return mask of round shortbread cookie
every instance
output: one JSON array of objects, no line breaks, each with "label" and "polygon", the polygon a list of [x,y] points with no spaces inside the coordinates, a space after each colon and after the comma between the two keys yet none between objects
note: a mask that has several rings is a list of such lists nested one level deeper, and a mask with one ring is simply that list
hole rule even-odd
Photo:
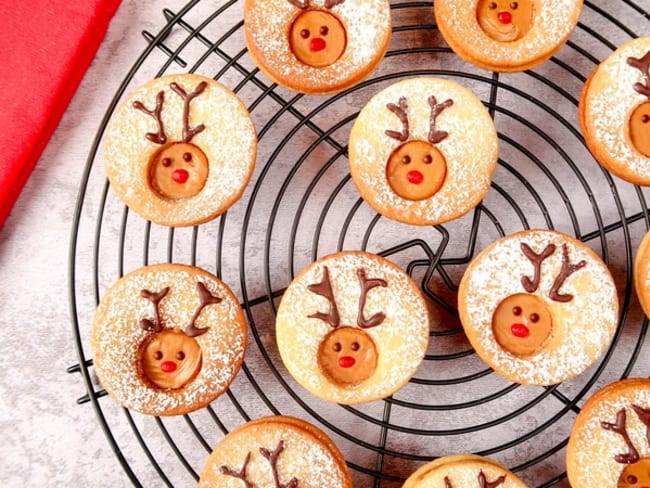
[{"label": "round shortbread cookie", "polygon": [[629,182],[640,185],[650,185],[650,36],[631,40],[623,45],[598,65],[585,84],[579,104],[579,118],[586,144],[595,158],[603,167],[617,176]]},{"label": "round shortbread cookie", "polygon": [[527,488],[526,484],[508,469],[488,458],[469,454],[460,454],[441,457],[421,467],[408,478],[402,488],[523,488]]},{"label": "round shortbread cookie", "polygon": [[355,404],[385,398],[401,388],[414,374],[424,357],[429,338],[429,318],[426,304],[417,286],[403,270],[382,257],[361,251],[346,251],[327,256],[310,265],[295,278],[284,293],[276,316],[276,336],[281,357],[286,367],[296,381],[313,394],[323,399],[343,404]]},{"label": "round shortbread cookie", "polygon": [[461,321],[468,338],[479,356],[499,374],[517,383],[535,385],[552,385],[570,379],[588,368],[609,346],[617,327],[619,304],[614,281],[605,263],[586,244],[560,232],[540,229],[523,231],[503,238],[494,242],[473,259],[464,274],[459,287],[458,306]]},{"label": "round shortbread cookie", "polygon": [[509,0],[453,0],[434,3],[436,22],[441,33],[453,51],[466,61],[485,69],[501,72],[515,72],[533,68],[545,62],[561,49],[576,27],[582,7],[582,0],[519,0],[514,2]]},{"label": "round shortbread cookie", "polygon": [[349,161],[352,178],[362,197],[375,210],[387,217],[401,222],[418,225],[435,225],[461,216],[475,207],[488,191],[498,158],[498,139],[496,129],[486,108],[471,91],[454,82],[439,78],[420,77],[400,81],[377,93],[361,111],[354,124],[349,138]]},{"label": "round shortbread cookie", "polygon": [[566,461],[568,478],[573,488],[615,487],[620,488],[644,488],[650,486],[650,379],[634,378],[621,380],[604,387],[588,399],[575,420],[567,446]]},{"label": "round shortbread cookie", "polygon": [[330,438],[318,428],[300,419],[283,416],[274,416],[251,421],[229,433],[214,449],[205,465],[200,478],[198,488],[240,488],[244,486],[275,487],[325,488],[352,488],[352,482],[344,457]]},{"label": "round shortbread cookie", "polygon": [[648,232],[641,241],[636,254],[634,264],[634,283],[638,299],[646,315],[650,317],[650,232]]},{"label": "round shortbread cookie", "polygon": [[247,109],[232,91],[212,79],[192,74],[166,75],[150,81],[129,95],[115,110],[107,129],[104,146],[104,156],[107,175],[113,189],[126,205],[141,216],[161,225],[178,226],[198,225],[222,214],[240,198],[252,174],[255,163],[257,147],[256,131]]},{"label": "round shortbread cookie", "polygon": [[211,273],[195,267],[175,264],[159,264],[140,268],[122,277],[106,292],[95,313],[91,333],[91,348],[94,359],[94,367],[102,385],[115,400],[126,408],[153,415],[174,415],[186,413],[205,406],[226,390],[241,367],[245,352],[247,337],[247,325],[239,302],[228,287]]},{"label": "round shortbread cookie", "polygon": [[253,60],[270,79],[281,85],[302,93],[313,94],[325,94],[337,92],[357,84],[374,70],[383,58],[391,38],[392,28],[389,2],[385,0],[246,0],[244,7],[244,29],[246,45]]}]

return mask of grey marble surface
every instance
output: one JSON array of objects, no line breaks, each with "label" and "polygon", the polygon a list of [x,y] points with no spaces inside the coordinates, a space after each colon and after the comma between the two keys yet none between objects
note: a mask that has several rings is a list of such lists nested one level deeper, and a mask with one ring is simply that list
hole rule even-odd
[{"label": "grey marble surface", "polygon": [[[446,226],[449,242],[438,229],[413,229],[381,219],[366,233],[375,215],[364,205],[354,211],[358,196],[346,178],[346,160],[336,148],[344,147],[351,122],[335,127],[334,122],[353,115],[376,89],[389,83],[399,68],[456,70],[477,75],[478,79],[461,78],[487,102],[490,88],[480,79],[490,75],[463,64],[453,56],[431,53],[423,48],[444,44],[432,29],[395,35],[390,49],[422,49],[422,55],[415,60],[395,54],[387,58],[375,75],[385,79],[323,109],[323,98],[300,98],[291,107],[302,114],[315,110],[311,122],[329,132],[333,144],[313,144],[318,137],[310,129],[287,135],[296,120],[269,122],[281,104],[266,97],[256,104],[262,89],[243,83],[240,94],[247,104],[255,104],[253,116],[262,134],[256,174],[241,203],[235,206],[224,221],[174,233],[154,226],[150,231],[147,255],[143,256],[144,223],[131,215],[123,222],[123,207],[111,192],[102,200],[105,182],[100,156],[94,159],[76,235],[74,278],[77,317],[84,353],[95,303],[95,285],[101,294],[123,272],[147,262],[192,262],[221,274],[243,300],[251,300],[286,286],[291,277],[312,259],[341,247],[383,251],[415,237],[428,244],[393,256],[401,265],[428,259],[427,250],[446,249],[447,258],[466,245],[471,217]],[[74,345],[69,292],[70,245],[74,214],[84,169],[102,118],[129,69],[147,45],[140,31],[158,32],[165,23],[162,8],[179,9],[181,3],[163,0],[124,0],[92,65],[0,234],[0,321],[2,325],[0,392],[0,485],[5,486],[131,486],[101,428],[91,403],[76,405],[86,391],[81,376],[65,370],[79,361]],[[514,195],[530,227],[552,225],[573,234],[578,230],[599,253],[604,251],[627,307],[623,328],[604,370],[588,391],[623,376],[650,376],[650,347],[636,347],[643,332],[643,316],[628,283],[630,257],[647,228],[638,218],[641,197],[647,193],[601,173],[576,136],[575,102],[581,90],[581,78],[567,74],[560,64],[549,63],[535,72],[556,85],[541,84],[538,77],[521,74],[501,76],[505,88],[500,92],[495,120],[503,139],[502,162],[515,164],[521,179],[503,163],[495,175],[496,188],[485,201],[497,224],[481,226],[477,246],[485,246],[502,231],[511,232],[525,225],[505,195]],[[409,434],[411,430],[465,429],[506,414],[540,395],[537,389],[519,388],[491,408],[473,407],[450,414],[393,406],[391,422],[405,428],[389,431],[386,448],[406,454],[403,458],[386,456],[383,472],[395,478],[406,476],[426,458],[459,451],[485,451],[549,422],[533,439],[496,453],[494,457],[511,466],[519,466],[550,449],[558,451],[520,474],[534,487],[563,472],[563,445],[574,415],[562,413],[561,401],[541,402],[512,420],[478,432],[438,437]],[[378,420],[387,413],[383,401],[361,407],[355,412],[320,403],[294,385],[280,366],[278,375],[304,399],[299,405],[267,366],[279,364],[272,333],[273,306],[251,306],[250,317],[258,334],[247,353],[247,371],[234,383],[232,395],[220,398],[212,407],[227,430],[243,422],[241,411],[252,418],[278,411],[310,418],[309,411],[319,412],[319,426],[335,425],[334,437],[354,465],[373,470],[377,459],[374,451],[354,446],[340,432],[349,433],[371,446],[382,441],[378,429],[359,414]],[[139,415],[127,417],[109,397],[97,400],[123,455],[143,486],[165,486],[135,440],[135,425],[173,486],[194,486],[195,482],[163,436],[168,431],[194,471],[199,472],[211,446],[223,435],[208,411],[162,422]],[[563,48],[557,58],[585,76],[614,46],[630,38],[630,33],[650,35],[650,22],[623,1],[596,0],[585,7],[582,21],[590,30],[578,29],[570,41],[594,59],[580,55],[575,48]],[[508,386],[492,375],[459,388],[408,386],[398,397],[402,402],[458,404]],[[484,367],[474,355],[454,361],[427,361],[418,377],[442,381],[481,371]],[[221,59],[200,60],[205,48],[198,39],[182,51],[187,68],[172,64],[168,71],[193,69],[211,76],[224,67]],[[156,75],[169,57],[155,48],[127,86],[134,87]],[[397,25],[432,24],[430,10],[416,4],[395,11]],[[241,5],[235,4],[202,32],[213,39],[239,21]],[[459,335],[442,335],[430,344],[429,355],[465,350],[468,344]],[[442,307],[431,305],[435,331],[453,330],[458,321]],[[202,2],[185,17],[190,25],[197,25],[224,2]],[[562,396],[569,398],[583,390],[594,370],[560,388]],[[438,274],[427,283],[434,293],[453,305],[454,297]],[[97,210],[106,208],[98,254],[99,269],[94,269]],[[226,69],[221,80],[232,88],[240,87],[242,74]],[[600,240],[597,228],[621,221],[621,213],[631,220],[629,226],[615,227]],[[568,121],[568,126],[525,97],[529,92]],[[334,186],[344,181],[332,211],[322,211]],[[567,192],[563,195],[534,161],[548,167]],[[237,34],[223,45],[227,52],[238,53],[243,47]],[[185,34],[177,27],[166,41],[171,47],[182,42]],[[355,486],[372,486],[371,478],[355,471]],[[546,139],[511,115],[518,114],[546,133]],[[308,186],[325,161],[332,163],[313,187]],[[600,11],[611,12],[623,22],[615,27]],[[452,280],[458,280],[463,266],[446,268]],[[263,401],[254,384],[261,385],[273,408]],[[347,232],[341,232],[342,219],[353,213]],[[279,99],[290,100],[293,94],[276,88]],[[650,11],[650,0],[636,0],[639,8]],[[421,280],[425,270],[415,265],[412,275]],[[250,70],[252,63],[245,53],[239,61]],[[202,432],[203,443],[193,434],[190,425]],[[596,40],[591,30],[604,36],[608,43]],[[580,178],[567,162],[576,160]],[[389,479],[380,486],[400,486]],[[542,195],[543,207],[531,195]],[[266,266],[265,247],[272,266]],[[591,210],[595,198],[599,211]]]}]

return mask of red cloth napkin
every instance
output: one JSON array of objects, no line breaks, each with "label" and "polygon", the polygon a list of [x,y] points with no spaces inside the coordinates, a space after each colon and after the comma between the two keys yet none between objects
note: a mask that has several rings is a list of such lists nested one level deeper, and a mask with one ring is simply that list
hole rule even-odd
[{"label": "red cloth napkin", "polygon": [[27,179],[45,147],[92,60],[104,36],[110,20],[119,6],[120,0],[34,0],[22,1],[0,0],[0,18],[4,19],[0,33],[0,148],[0,228],[4,222]]}]

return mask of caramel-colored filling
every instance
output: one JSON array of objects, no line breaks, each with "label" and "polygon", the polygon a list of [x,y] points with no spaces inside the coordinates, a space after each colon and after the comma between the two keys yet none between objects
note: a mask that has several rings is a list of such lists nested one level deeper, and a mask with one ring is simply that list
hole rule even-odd
[{"label": "caramel-colored filling", "polygon": [[650,458],[643,458],[637,462],[626,466],[618,480],[617,488],[641,488],[650,487]]},{"label": "caramel-colored filling", "polygon": [[345,326],[334,330],[327,335],[320,344],[318,354],[318,363],[321,370],[333,383],[342,386],[346,386],[358,384],[369,378],[375,371],[377,367],[377,350],[373,340],[366,332],[360,329]]},{"label": "caramel-colored filling", "polygon": [[330,66],[340,58],[345,51],[347,40],[345,28],[337,17],[331,13],[319,10],[307,10],[299,15],[291,26],[289,39],[291,50],[299,61],[311,67],[320,68]]},{"label": "caramel-colored filling", "polygon": [[176,142],[163,147],[154,154],[150,164],[149,170],[150,186],[163,197],[172,200],[178,200],[195,196],[202,190],[208,177],[209,167],[207,158],[202,150],[193,144],[182,142]]},{"label": "caramel-colored filling", "polygon": [[428,142],[416,140],[401,145],[392,153],[386,167],[386,174],[389,185],[398,196],[409,200],[422,200],[433,196],[443,185],[447,172],[446,161],[441,152]]},{"label": "caramel-colored filling", "polygon": [[482,30],[491,38],[500,42],[511,42],[520,39],[526,35],[532,26],[533,18],[533,7],[532,0],[520,0],[516,1],[504,0],[479,0],[477,7],[477,21]]},{"label": "caramel-colored filling", "polygon": [[500,346],[511,353],[518,356],[525,356],[535,353],[542,347],[549,337],[553,328],[552,316],[549,308],[542,299],[534,295],[521,293],[509,296],[498,305],[493,316],[492,326],[495,339]]},{"label": "caramel-colored filling", "polygon": [[631,143],[636,150],[646,157],[650,157],[650,101],[639,104],[630,114],[629,123],[629,135]]},{"label": "caramel-colored filling", "polygon": [[198,342],[181,331],[172,329],[168,329],[158,333],[152,333],[143,343],[140,348],[140,357],[142,372],[146,379],[158,387],[165,389],[180,389],[196,377],[201,368],[202,362],[202,354]]}]

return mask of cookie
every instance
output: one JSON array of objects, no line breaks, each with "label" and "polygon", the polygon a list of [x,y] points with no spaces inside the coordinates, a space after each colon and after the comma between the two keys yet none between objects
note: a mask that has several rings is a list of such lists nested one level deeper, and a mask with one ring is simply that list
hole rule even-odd
[{"label": "cookie", "polygon": [[355,404],[385,398],[401,388],[413,375],[424,357],[429,338],[429,319],[426,304],[417,286],[403,270],[380,256],[360,251],[346,251],[324,257],[304,269],[291,283],[283,295],[276,317],[276,337],[282,361],[295,380],[311,393],[323,399],[342,404]]},{"label": "cookie", "polygon": [[172,226],[192,226],[211,220],[224,212],[240,198],[252,174],[256,158],[257,144],[256,130],[245,106],[229,89],[212,79],[192,74],[166,75],[152,80],[131,93],[115,110],[107,129],[104,144],[104,156],[107,175],[113,190],[128,207],[144,218],[158,224]]},{"label": "cookie", "polygon": [[469,454],[460,454],[441,457],[421,467],[407,479],[402,488],[527,488],[526,484],[514,474],[506,468],[488,458]]},{"label": "cookie", "polygon": [[356,84],[366,77],[379,65],[387,49],[391,37],[392,27],[389,2],[385,0],[246,0],[244,6],[244,27],[245,41],[252,59],[271,80],[292,90],[308,94],[326,94],[341,91]]},{"label": "cookie", "polygon": [[158,264],[137,269],[119,279],[104,295],[96,311],[92,327],[90,344],[94,359],[94,368],[103,387],[119,403],[125,407],[147,414],[160,416],[183,414],[205,406],[226,390],[241,367],[247,342],[247,330],[245,318],[239,302],[227,285],[208,272],[196,267],[174,264]]},{"label": "cookie", "polygon": [[566,42],[576,27],[582,8],[583,0],[450,0],[442,2],[434,2],[434,10],[437,25],[444,39],[455,53],[465,60],[477,66],[488,70],[500,72],[516,72],[534,68],[551,58]]},{"label": "cookie", "polygon": [[351,176],[362,197],[374,210],[391,219],[415,225],[435,225],[461,216],[475,207],[488,191],[498,158],[498,139],[494,124],[487,110],[473,93],[455,82],[439,78],[421,77],[400,81],[377,93],[361,111],[352,128],[349,140],[349,160]]},{"label": "cookie", "polygon": [[650,232],[648,232],[642,240],[637,251],[634,263],[634,283],[638,299],[646,315],[650,317]]},{"label": "cookie", "polygon": [[650,486],[650,379],[633,378],[621,380],[604,387],[587,400],[577,417],[571,432],[566,453],[566,461],[568,478],[573,488],[615,487],[622,488],[644,488]]},{"label": "cookie", "polygon": [[629,182],[640,185],[650,185],[650,37],[636,38],[624,44],[603,61],[599,65],[589,77],[584,87],[579,104],[579,120],[586,144],[597,161],[606,169],[615,175]]},{"label": "cookie", "polygon": [[245,487],[323,488],[327,487],[352,488],[351,477],[343,456],[331,439],[318,428],[300,419],[284,416],[274,416],[251,421],[229,433],[214,449],[204,467],[199,482],[199,488],[241,488]]},{"label": "cookie", "polygon": [[465,271],[460,283],[458,295],[458,310],[466,335],[479,356],[498,373],[514,382],[533,385],[553,385],[569,379],[586,370],[608,348],[617,327],[619,304],[614,281],[606,265],[588,246],[574,238],[556,231],[538,229],[523,231],[497,240],[475,257]]}]

